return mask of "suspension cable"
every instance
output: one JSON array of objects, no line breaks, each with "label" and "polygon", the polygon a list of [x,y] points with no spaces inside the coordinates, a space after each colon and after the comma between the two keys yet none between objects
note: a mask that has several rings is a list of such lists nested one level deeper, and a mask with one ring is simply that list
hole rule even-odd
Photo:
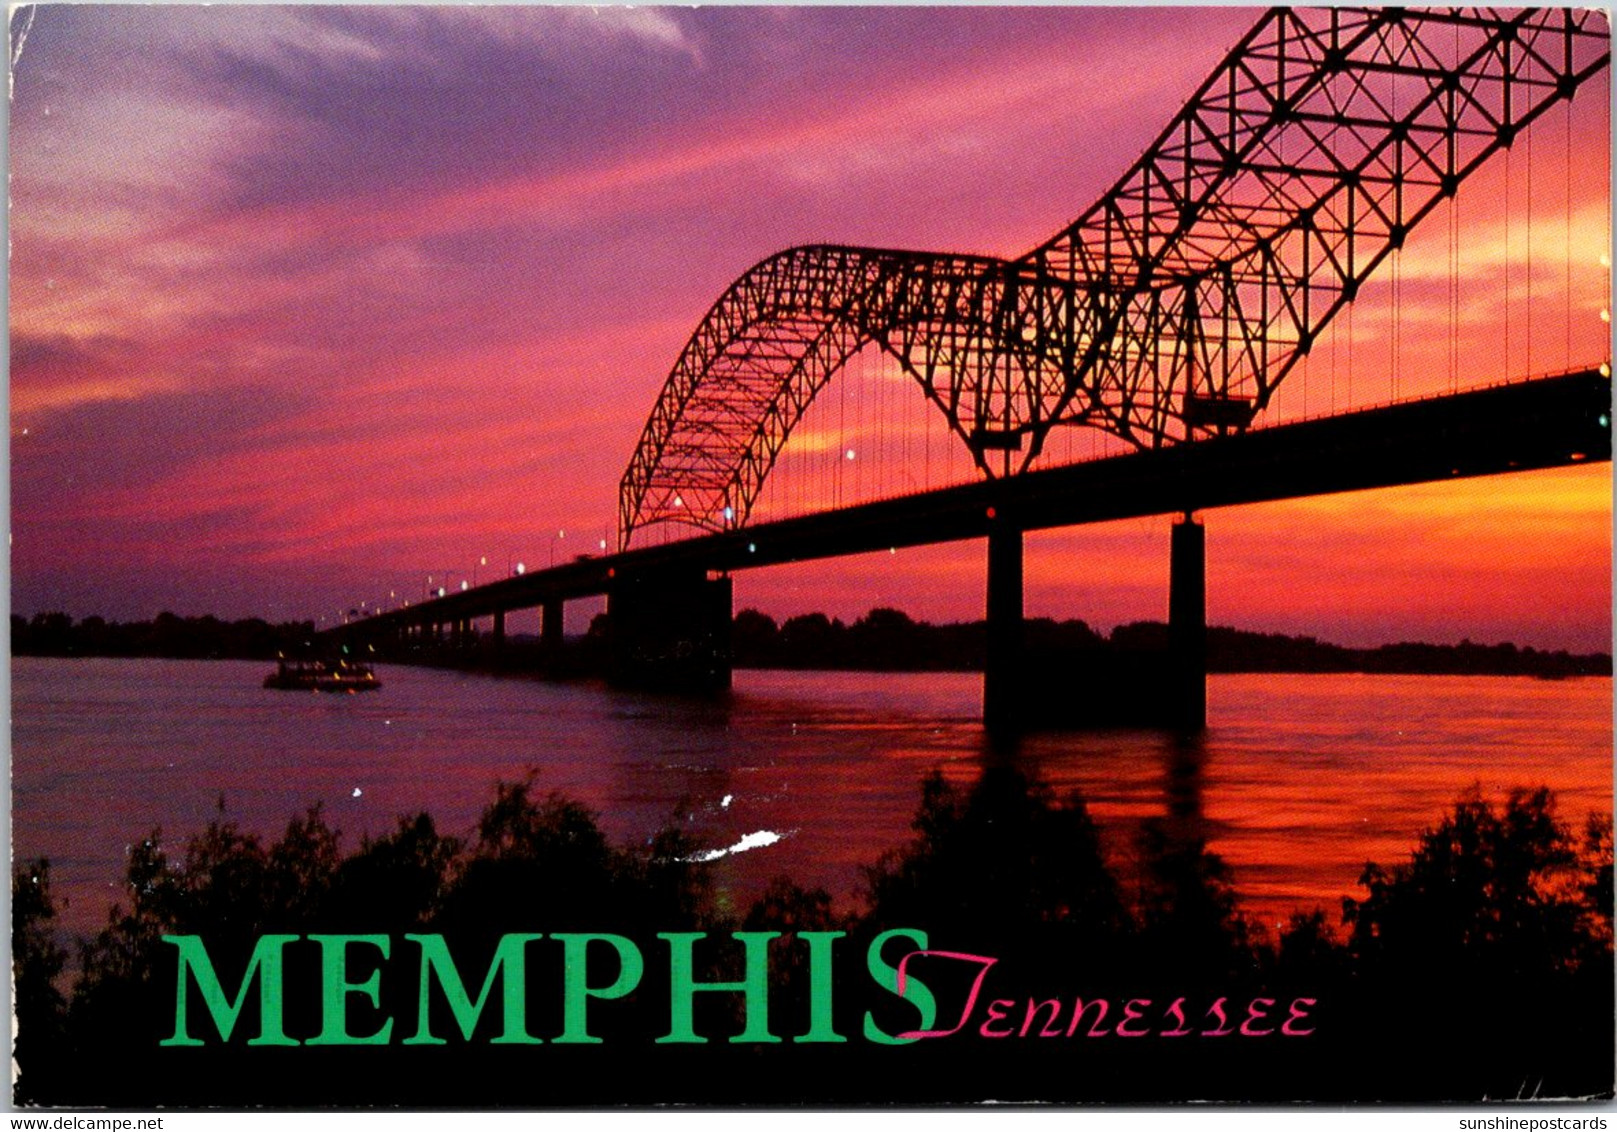
[{"label": "suspension cable", "polygon": [[1504,273],[1503,332],[1503,376],[1508,379],[1510,372],[1510,332],[1511,328],[1510,307],[1512,296],[1510,273],[1510,265],[1513,252],[1510,217],[1511,147],[1507,144],[1505,151],[1504,220],[1504,246],[1503,269]]},{"label": "suspension cable", "polygon": [[[1459,207],[1457,193],[1451,193],[1449,200],[1451,253],[1450,262],[1450,392],[1458,392],[1460,347],[1459,334],[1460,308],[1460,260]],[[1461,56],[1459,26],[1456,22],[1454,29],[1454,66],[1459,67]],[[1451,161],[1450,172],[1455,172]]]},{"label": "suspension cable", "polygon": [[1570,370],[1572,353],[1572,171],[1573,131],[1572,101],[1568,98],[1565,107],[1564,170],[1564,241],[1565,245],[1564,282],[1565,321],[1564,368]]},{"label": "suspension cable", "polygon": [[1525,300],[1525,357],[1524,374],[1530,377],[1533,373],[1532,357],[1533,337],[1533,217],[1534,205],[1532,189],[1533,153],[1533,130],[1527,130],[1525,138],[1525,190],[1526,202],[1525,215],[1526,245]]}]

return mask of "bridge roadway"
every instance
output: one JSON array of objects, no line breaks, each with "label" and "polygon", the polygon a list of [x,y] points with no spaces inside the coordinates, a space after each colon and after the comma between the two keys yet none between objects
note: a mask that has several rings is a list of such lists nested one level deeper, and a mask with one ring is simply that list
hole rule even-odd
[{"label": "bridge roadway", "polygon": [[1611,459],[1610,377],[1591,369],[1258,429],[1246,433],[1024,473],[1009,479],[977,482],[566,563],[372,616],[331,632],[376,639],[407,628],[440,626],[610,592],[616,578],[702,570],[723,572],[991,536],[996,530],[1024,531],[1560,466]]}]

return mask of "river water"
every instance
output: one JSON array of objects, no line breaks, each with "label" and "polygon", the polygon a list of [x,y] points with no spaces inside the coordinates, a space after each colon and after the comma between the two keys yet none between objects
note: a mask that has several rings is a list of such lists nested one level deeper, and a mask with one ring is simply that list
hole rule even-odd
[{"label": "river water", "polygon": [[634,844],[675,823],[711,852],[755,845],[716,859],[719,897],[741,907],[778,874],[830,891],[845,908],[858,900],[863,866],[907,840],[924,777],[936,768],[951,782],[969,787],[988,760],[1009,758],[1063,795],[1077,790],[1100,825],[1109,856],[1126,877],[1145,821],[1160,822],[1177,835],[1202,839],[1229,864],[1243,910],[1271,928],[1296,910],[1324,907],[1333,921],[1367,861],[1405,861],[1415,838],[1472,786],[1497,799],[1513,787],[1551,786],[1569,822],[1612,809],[1612,689],[1610,680],[1336,675],[1222,675],[1209,680],[1209,732],[1192,745],[1146,730],[1033,736],[1009,754],[989,751],[976,719],[980,682],[974,674],[736,672],[734,697],[723,706],[617,692],[600,687],[405,667],[380,667],[381,691],[352,698],[262,690],[263,662],[18,658],[13,661],[12,821],[14,858],[50,857],[65,931],[93,933],[119,896],[128,845],[158,827],[173,848],[219,814],[273,839],[293,816],[318,803],[350,848],[424,808],[445,832],[469,836],[496,783],[533,775],[538,790],[558,790],[589,805],[616,844]]}]

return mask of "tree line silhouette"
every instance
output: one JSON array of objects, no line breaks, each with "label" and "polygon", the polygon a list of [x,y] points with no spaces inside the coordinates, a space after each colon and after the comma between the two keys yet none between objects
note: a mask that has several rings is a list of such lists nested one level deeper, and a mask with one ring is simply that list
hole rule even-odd
[{"label": "tree line silhouette", "polygon": [[[850,624],[816,611],[780,621],[750,607],[734,615],[732,635],[733,661],[738,667],[888,671],[981,671],[987,651],[985,621],[941,624],[915,620],[900,610],[878,606]],[[1316,639],[1211,626],[1207,633],[1207,665],[1210,672],[1278,672],[1523,675],[1553,677],[1612,674],[1612,656],[1463,641],[1455,645],[1404,642],[1369,648],[1349,648]],[[76,622],[65,613],[53,612],[10,616],[13,655],[64,657],[133,657],[266,659],[305,651],[315,632],[312,621],[271,624],[258,618],[227,622],[211,616],[181,617],[165,611],[150,621],[119,623],[92,616]],[[1062,666],[1102,677],[1126,670],[1138,675],[1168,650],[1168,627],[1150,620],[1121,624],[1105,635],[1082,621],[1029,618],[1024,625],[1024,652],[1037,666]],[[559,663],[533,634],[511,634],[497,666],[511,670],[530,668],[577,676],[599,674],[605,663],[610,619],[600,613],[586,635],[572,639]],[[496,666],[491,639],[485,634],[389,657]]]},{"label": "tree line silhouette", "polygon": [[10,623],[13,655],[57,657],[151,657],[186,659],[272,659],[282,652],[289,656],[306,648],[314,633],[313,621],[274,624],[255,618],[227,622],[210,616],[182,617],[166,611],[149,621],[119,622],[92,616],[77,622],[63,612],[46,612],[28,618],[12,613]]},{"label": "tree line silhouette", "polygon": [[[782,623],[752,608],[735,615],[733,636],[734,660],[740,667],[864,670],[981,671],[986,653],[987,629],[983,621],[937,625],[915,620],[900,610],[878,607],[850,624],[818,612],[795,616]],[[1455,646],[1406,642],[1369,648],[1352,648],[1305,637],[1261,633],[1211,625],[1207,632],[1207,665],[1210,672],[1355,672],[1387,674],[1470,674],[1547,676],[1610,675],[1610,654],[1573,655],[1565,650],[1547,651],[1507,643],[1484,645],[1465,640]],[[1024,623],[1024,650],[1031,658],[1085,662],[1101,667],[1156,657],[1168,650],[1168,625],[1156,621],[1123,623],[1104,635],[1081,620],[1028,619]]]},{"label": "tree line silhouette", "polygon": [[[944,1103],[987,1099],[1041,1101],[1469,1101],[1612,1094],[1612,840],[1609,814],[1573,829],[1544,788],[1490,801],[1472,792],[1419,837],[1407,862],[1365,866],[1361,893],[1334,918],[1314,909],[1272,936],[1243,917],[1226,864],[1167,821],[1146,822],[1129,870],[1108,863],[1085,803],[991,757],[974,783],[955,786],[935,772],[924,781],[910,840],[864,868],[863,898],[851,910],[782,876],[751,904],[738,905],[677,826],[638,846],[613,847],[586,808],[529,780],[500,784],[469,837],[448,836],[423,812],[347,852],[317,806],[268,843],[221,816],[176,848],[155,832],[132,845],[122,901],[96,938],[79,942],[76,965],[54,934],[49,862],[19,861],[13,868],[13,948],[18,1028],[16,1102],[31,1105],[551,1105]],[[640,942],[646,975],[634,992],[590,1007],[598,1045],[557,1045],[559,947],[536,943],[528,983],[530,1031],[546,1045],[490,1045],[501,1019],[491,1007],[467,1042],[435,1000],[445,1046],[252,1048],[256,1002],[246,994],[234,1041],[180,1049],[159,1045],[175,1029],[176,951],[162,935],[200,934],[233,993],[254,940],[267,933],[387,932],[396,940],[374,1011],[353,995],[358,1031],[386,1016],[414,1019],[418,984],[403,932],[443,932],[474,994],[502,933],[613,932]],[[865,969],[869,941],[895,927],[926,931],[930,947],[995,959],[985,998],[1003,1001],[1015,1028],[1023,1002],[1111,999],[1112,1017],[1095,1037],[1092,1013],[1071,1037],[992,1039],[978,1030],[982,1010],[954,1035],[894,1046],[862,1039],[868,1023],[894,1035],[917,1025],[916,1008],[877,986]],[[709,932],[694,968],[703,981],[738,979],[733,931],[771,931],[768,1015],[779,1044],[737,1044],[744,999],[737,993],[701,993],[693,1016],[707,1044],[668,1045],[670,974],[656,932]],[[1169,1035],[1161,1023],[1139,1038],[1107,1031],[1128,999],[1154,1018],[1172,1001],[1196,1030],[1250,1002],[1311,1002],[1308,1036]],[[838,1042],[798,1043],[816,993],[806,933],[840,931],[831,991]],[[936,1028],[948,1029],[963,1000],[959,963],[915,968],[937,996]],[[318,996],[287,991],[286,1032],[309,1036],[320,1028]],[[287,987],[315,978],[314,960],[288,949]]]}]

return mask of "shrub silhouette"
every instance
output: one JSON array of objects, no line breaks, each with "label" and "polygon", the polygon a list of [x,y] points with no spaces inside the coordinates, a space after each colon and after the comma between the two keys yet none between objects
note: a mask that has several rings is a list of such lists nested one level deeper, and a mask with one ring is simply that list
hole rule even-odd
[{"label": "shrub silhouette", "polygon": [[1140,933],[1144,962],[1159,969],[1171,967],[1202,979],[1249,976],[1260,961],[1252,926],[1240,912],[1230,869],[1220,856],[1207,850],[1204,838],[1182,841],[1170,835],[1160,820],[1146,821],[1139,837],[1143,865],[1139,903]]},{"label": "shrub silhouette", "polygon": [[[1581,850],[1569,828],[1557,818],[1551,792],[1515,790],[1499,808],[1472,791],[1438,825],[1422,834],[1408,862],[1389,868],[1370,863],[1360,878],[1369,895],[1343,904],[1357,991],[1367,998],[1365,1016],[1382,1020],[1375,1039],[1387,1059],[1405,1064],[1400,1089],[1407,1096],[1438,1081],[1446,1099],[1480,1095],[1494,1099],[1612,1094],[1612,957],[1610,931],[1610,841],[1600,841],[1601,821],[1593,822]],[[1407,1066],[1430,1066],[1423,1052],[1439,1027],[1449,1051],[1445,1070],[1425,1079]]]},{"label": "shrub silhouette", "polygon": [[1046,786],[1009,767],[991,766],[969,790],[960,792],[935,771],[923,781],[921,804],[911,826],[918,835],[906,847],[887,853],[876,865],[865,870],[872,919],[879,923],[921,924],[958,938],[976,936],[987,926],[999,937],[1015,936],[1038,925],[1060,923],[1078,926],[1094,939],[1110,939],[1130,928],[1114,879],[1102,859],[1098,832],[1081,799],[1075,795],[1058,804]]},{"label": "shrub silhouette", "polygon": [[[1499,805],[1470,794],[1417,839],[1408,862],[1365,868],[1365,895],[1345,903],[1340,940],[1322,912],[1296,915],[1273,949],[1245,927],[1227,868],[1202,844],[1147,826],[1143,885],[1129,900],[1105,863],[1097,830],[1084,805],[1008,765],[990,765],[970,787],[952,786],[935,772],[923,782],[911,840],[866,869],[867,905],[858,915],[839,913],[828,894],[781,877],[732,922],[686,837],[668,830],[636,850],[614,848],[586,807],[525,780],[499,784],[470,839],[444,837],[423,813],[348,853],[315,806],[268,844],[221,816],[171,854],[157,830],[131,849],[124,899],[83,951],[71,997],[61,994],[66,954],[54,938],[49,864],[23,861],[13,868],[13,946],[18,1026],[16,1101],[27,1104],[509,1104],[947,1101],[1007,1095],[1049,1100],[1189,1099],[1383,1101],[1610,1095],[1612,1082],[1612,843],[1610,817],[1593,817],[1577,835],[1558,817],[1549,791],[1518,791]],[[646,976],[633,995],[591,1006],[591,1025],[605,1046],[558,1046],[560,945],[550,938],[534,945],[530,983],[530,1032],[547,1037],[543,1047],[489,1045],[500,1012],[489,1010],[474,1041],[462,1041],[442,1002],[433,1006],[433,1033],[452,1035],[444,1047],[261,1050],[243,1044],[258,1026],[249,997],[234,1041],[179,1051],[158,1046],[174,1023],[176,955],[162,935],[202,935],[227,987],[237,987],[253,942],[264,933],[387,932],[395,939],[379,1011],[358,1002],[354,1032],[374,1030],[384,1013],[407,1035],[417,1023],[416,957],[403,932],[441,932],[451,942],[474,994],[497,934],[571,931],[622,933],[642,948]],[[994,994],[1184,996],[1195,1013],[1215,996],[1317,999],[1316,1035],[1261,1047],[1191,1038],[986,1042],[971,1033],[899,1051],[859,1041],[868,1001],[906,1006],[872,989],[863,964],[865,941],[899,925],[929,931],[935,947],[972,950],[1004,960]],[[670,1025],[665,931],[783,933],[772,945],[769,1015],[781,1045],[729,1045],[741,1026],[739,993],[698,994],[697,1025],[708,1045],[655,1045]],[[798,1046],[812,998],[804,931],[847,932],[837,942],[836,1029],[850,1041]],[[739,947],[711,939],[698,952],[698,981],[735,980]],[[319,1004],[288,998],[287,1032],[307,1037],[320,1027]],[[297,978],[317,978],[312,945],[305,942]],[[610,1064],[616,1093],[599,1092],[601,1066]]]},{"label": "shrub silhouette", "polygon": [[380,838],[363,840],[359,852],[339,862],[330,891],[328,923],[333,930],[368,931],[384,924],[397,931],[421,931],[437,919],[462,853],[462,843],[456,838],[440,836],[431,815],[424,813],[400,819],[394,832]]},{"label": "shrub silhouette", "polygon": [[57,911],[51,894],[50,861],[43,859],[15,862],[12,871],[12,922],[13,997],[16,1032],[14,1057],[22,1070],[13,1088],[18,1103],[32,1103],[50,1089],[54,1081],[38,1082],[36,1078],[45,1077],[65,1060],[66,1000],[56,985],[65,965],[68,953],[55,941],[52,925]]},{"label": "shrub silhouette", "polygon": [[1447,979],[1503,978],[1541,980],[1573,969],[1592,958],[1589,925],[1600,913],[1590,902],[1593,862],[1580,858],[1574,837],[1555,815],[1551,792],[1543,790],[1517,791],[1498,809],[1475,793],[1460,801],[1438,826],[1422,835],[1409,863],[1389,868],[1368,864],[1360,880],[1370,891],[1366,899],[1345,901],[1343,921],[1352,927],[1351,945],[1364,970],[1389,967]]}]

